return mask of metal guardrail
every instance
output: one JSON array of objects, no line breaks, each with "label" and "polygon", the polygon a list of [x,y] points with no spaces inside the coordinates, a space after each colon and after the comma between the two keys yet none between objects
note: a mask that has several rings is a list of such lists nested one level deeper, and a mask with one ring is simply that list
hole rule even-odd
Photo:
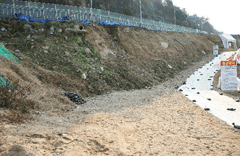
[{"label": "metal guardrail", "polygon": [[70,20],[76,21],[80,21],[85,20],[95,22],[99,22],[105,20],[108,22],[122,23],[123,24],[136,26],[140,26],[148,29],[164,31],[178,32],[193,33],[207,33],[204,31],[200,31],[200,30],[173,24],[167,23],[166,22],[143,19],[141,24],[140,18],[112,12],[99,9],[92,9],[92,13],[90,8],[79,7],[75,6],[61,5],[56,4],[42,3],[31,2],[23,1],[24,2],[9,0],[4,3],[0,3],[0,15],[6,16],[10,16],[16,13],[21,13],[27,16],[30,16],[35,18],[39,18],[51,20],[59,20],[62,16],[75,15]]}]

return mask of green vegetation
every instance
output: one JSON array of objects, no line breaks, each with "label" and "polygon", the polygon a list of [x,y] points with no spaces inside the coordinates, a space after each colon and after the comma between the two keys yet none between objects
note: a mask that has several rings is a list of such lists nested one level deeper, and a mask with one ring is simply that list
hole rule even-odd
[{"label": "green vegetation", "polygon": [[93,53],[94,57],[99,58],[100,56],[96,49],[95,48],[91,48],[91,52]]}]

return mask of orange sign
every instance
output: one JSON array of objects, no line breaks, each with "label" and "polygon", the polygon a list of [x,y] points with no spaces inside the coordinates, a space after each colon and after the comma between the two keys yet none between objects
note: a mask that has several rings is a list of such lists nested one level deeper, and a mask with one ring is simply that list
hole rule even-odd
[{"label": "orange sign", "polygon": [[221,66],[230,66],[237,65],[236,60],[234,61],[221,61]]}]

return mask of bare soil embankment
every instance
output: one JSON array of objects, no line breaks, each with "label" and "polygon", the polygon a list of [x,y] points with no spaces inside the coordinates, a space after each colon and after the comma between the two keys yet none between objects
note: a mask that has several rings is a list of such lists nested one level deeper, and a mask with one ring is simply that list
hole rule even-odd
[{"label": "bare soil embankment", "polygon": [[[97,25],[85,25],[86,33],[75,31],[77,23],[50,23],[46,25],[30,23],[28,27],[25,22],[0,20],[1,24],[6,28],[7,32],[0,32],[2,42],[10,51],[22,60],[17,63],[4,59],[0,62],[0,76],[6,79],[20,80],[20,85],[24,86],[29,84],[33,87],[27,99],[37,103],[31,111],[33,120],[18,125],[10,123],[1,116],[1,126],[0,154],[5,155],[10,155],[14,153],[18,155],[25,155],[29,154],[36,155],[167,155],[236,155],[239,151],[239,132],[230,127],[223,122],[204,111],[188,100],[175,89],[193,72],[211,59],[212,48],[214,44],[222,45],[220,39],[217,35],[208,35],[156,32],[144,29],[121,27],[105,27]],[[85,97],[87,104],[77,106],[67,98],[60,94],[65,91],[72,91],[81,93]],[[1,115],[8,110],[3,107],[0,111]],[[87,78],[83,79],[81,74],[86,74]]]},{"label": "bare soil embankment", "polygon": [[[62,89],[81,93],[85,96],[100,95],[113,90],[127,90],[145,88],[164,81],[183,70],[189,67],[193,62],[198,61],[212,52],[212,46],[215,44],[221,45],[221,39],[216,35],[205,35],[161,32],[156,32],[144,29],[115,26],[116,27],[105,27],[97,25],[84,25],[87,32],[83,33],[70,31],[80,25],[73,23],[49,23],[45,25],[42,24],[30,23],[26,26],[25,22],[11,20],[9,21],[4,20],[0,23],[6,28],[7,32],[0,32],[5,45],[9,49],[13,51],[20,50],[15,55],[23,58],[22,63],[26,66],[33,70],[38,70],[37,66],[54,72],[54,74],[50,74],[38,71],[34,75],[42,82],[46,84],[51,84]],[[82,74],[86,74],[88,78],[84,80],[81,78]],[[206,51],[205,55],[202,51]],[[64,74],[68,76],[64,78]],[[103,72],[100,68],[103,67]]]}]

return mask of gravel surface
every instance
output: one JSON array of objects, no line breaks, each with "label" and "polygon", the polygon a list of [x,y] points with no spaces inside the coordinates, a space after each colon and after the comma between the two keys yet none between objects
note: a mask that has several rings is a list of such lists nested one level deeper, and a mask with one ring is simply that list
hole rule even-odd
[{"label": "gravel surface", "polygon": [[172,79],[170,79],[160,85],[151,87],[151,88],[139,90],[125,91],[119,91],[104,95],[91,98],[86,98],[87,103],[83,105],[78,106],[78,108],[74,111],[79,112],[91,113],[102,112],[118,112],[125,108],[130,107],[134,107],[147,105],[155,101],[158,96],[175,92],[178,92],[178,87],[182,85],[182,84],[190,75],[208,62],[212,60],[214,56],[210,56],[206,59],[195,63],[189,68],[188,69],[181,72]]}]

